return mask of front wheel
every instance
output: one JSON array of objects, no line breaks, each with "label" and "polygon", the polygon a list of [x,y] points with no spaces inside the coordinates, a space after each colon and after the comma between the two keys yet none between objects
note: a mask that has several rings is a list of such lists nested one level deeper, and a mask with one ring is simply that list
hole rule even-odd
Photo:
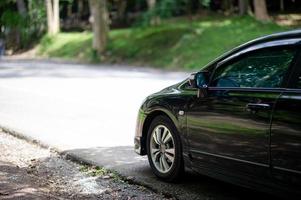
[{"label": "front wheel", "polygon": [[147,149],[148,159],[153,172],[158,177],[166,181],[170,181],[171,182],[179,179],[182,174],[184,170],[183,164],[182,151],[180,138],[174,125],[172,121],[168,117],[164,116],[157,116],[152,122],[148,131],[147,140]]}]

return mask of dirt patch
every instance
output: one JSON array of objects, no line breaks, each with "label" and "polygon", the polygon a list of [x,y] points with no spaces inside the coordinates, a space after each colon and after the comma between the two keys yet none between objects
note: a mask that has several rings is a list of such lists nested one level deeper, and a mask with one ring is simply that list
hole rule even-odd
[{"label": "dirt patch", "polygon": [[301,25],[301,14],[297,14],[298,13],[294,14],[281,14],[273,16],[273,20],[279,25],[284,26],[298,27]]},{"label": "dirt patch", "polygon": [[51,150],[42,148],[36,145],[28,143],[24,140],[18,139],[0,130],[0,199],[127,199],[167,199],[163,195],[155,193],[141,186],[132,184],[129,182],[119,179],[117,175],[107,172],[105,169],[89,167],[78,164],[64,158]]}]

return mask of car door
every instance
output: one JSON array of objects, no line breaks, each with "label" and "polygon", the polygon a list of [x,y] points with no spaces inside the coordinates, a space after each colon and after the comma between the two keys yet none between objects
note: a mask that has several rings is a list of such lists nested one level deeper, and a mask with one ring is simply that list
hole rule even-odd
[{"label": "car door", "polygon": [[277,101],[274,112],[273,116],[271,134],[271,151],[273,171],[273,176],[277,183],[281,183],[289,189],[294,189],[301,194],[300,187],[301,189],[301,58],[299,53],[296,65],[289,82],[288,89],[282,93]]},{"label": "car door", "polygon": [[[211,77],[207,96],[203,98],[192,98],[188,105],[187,120],[187,129],[191,159],[195,169],[216,176],[227,173],[231,173],[231,176],[223,176],[227,179],[233,178],[237,175],[237,180],[243,174],[248,180],[250,184],[255,181],[261,178],[267,177],[270,158],[269,150],[270,138],[270,125],[272,110],[277,99],[283,90],[282,85],[284,78],[287,74],[295,55],[295,49],[289,46],[275,46],[271,47],[267,44],[252,48],[236,55],[230,57],[218,64]],[[255,174],[260,174],[259,178],[253,178]],[[253,187],[258,187],[255,183]]]}]

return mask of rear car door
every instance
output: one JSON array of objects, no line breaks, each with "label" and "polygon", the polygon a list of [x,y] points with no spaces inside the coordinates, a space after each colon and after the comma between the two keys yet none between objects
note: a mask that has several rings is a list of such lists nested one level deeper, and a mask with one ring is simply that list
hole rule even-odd
[{"label": "rear car door", "polygon": [[299,195],[301,195],[300,187],[301,189],[301,58],[299,53],[297,58],[295,67],[288,82],[288,88],[281,95],[277,101],[274,111],[271,129],[271,153],[273,170],[272,174],[276,183],[280,183],[280,188],[286,188],[289,190],[299,191]]},{"label": "rear car door", "polygon": [[194,98],[189,105],[187,116],[187,128],[190,152],[194,166],[203,172],[207,170],[215,176],[219,176],[224,173],[230,173],[230,176],[223,176],[228,179],[237,177],[235,181],[240,180],[242,173],[254,187],[257,187],[256,181],[260,181],[268,176],[270,160],[269,148],[270,140],[270,122],[273,108],[277,99],[283,90],[282,85],[283,79],[290,68],[296,52],[293,47],[280,45],[269,47],[269,44],[264,44],[263,47],[253,47],[244,52],[229,58],[221,62],[213,73],[206,98]]}]

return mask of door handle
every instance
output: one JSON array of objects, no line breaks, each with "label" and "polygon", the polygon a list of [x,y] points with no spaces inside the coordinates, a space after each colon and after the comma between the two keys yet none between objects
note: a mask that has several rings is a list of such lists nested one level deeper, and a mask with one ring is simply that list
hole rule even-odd
[{"label": "door handle", "polygon": [[248,103],[246,106],[247,110],[253,111],[264,110],[270,110],[271,106],[269,104],[259,103]]}]

